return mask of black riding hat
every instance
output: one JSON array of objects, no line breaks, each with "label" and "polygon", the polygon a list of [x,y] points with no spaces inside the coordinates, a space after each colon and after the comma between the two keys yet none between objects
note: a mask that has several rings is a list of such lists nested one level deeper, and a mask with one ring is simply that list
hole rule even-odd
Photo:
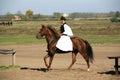
[{"label": "black riding hat", "polygon": [[61,15],[60,20],[66,20],[66,19],[63,15],[62,17]]}]

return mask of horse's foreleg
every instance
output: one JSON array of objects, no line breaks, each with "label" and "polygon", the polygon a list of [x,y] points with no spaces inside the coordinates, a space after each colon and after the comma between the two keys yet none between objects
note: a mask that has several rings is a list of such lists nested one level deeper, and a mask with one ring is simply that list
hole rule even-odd
[{"label": "horse's foreleg", "polygon": [[49,62],[48,71],[51,67],[52,61],[53,61],[54,55],[51,57],[50,58]]},{"label": "horse's foreleg", "polygon": [[50,56],[48,54],[44,56],[44,62],[46,67],[48,68],[49,66],[47,63],[46,59]]},{"label": "horse's foreleg", "polygon": [[71,68],[76,61],[76,54],[72,53],[72,62],[68,68],[68,69],[72,69]]}]

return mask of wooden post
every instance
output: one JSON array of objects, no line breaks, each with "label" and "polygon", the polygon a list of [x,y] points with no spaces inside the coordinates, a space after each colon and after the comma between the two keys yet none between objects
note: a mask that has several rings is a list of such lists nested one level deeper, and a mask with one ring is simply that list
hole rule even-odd
[{"label": "wooden post", "polygon": [[115,69],[116,75],[118,75],[118,58],[115,58],[115,67],[114,65]]},{"label": "wooden post", "polygon": [[13,53],[12,56],[12,66],[16,65],[15,64],[15,53]]},{"label": "wooden post", "polygon": [[118,65],[118,60],[120,57],[120,56],[115,56],[113,57],[107,57],[110,59],[114,59],[115,61],[115,65],[114,66],[115,70],[115,74],[118,75],[119,75],[118,67],[119,69],[120,67],[119,63]]},{"label": "wooden post", "polygon": [[12,54],[12,66],[16,65],[15,64],[15,55],[16,51],[12,49],[12,50],[0,49],[0,54],[5,54],[3,55]]}]

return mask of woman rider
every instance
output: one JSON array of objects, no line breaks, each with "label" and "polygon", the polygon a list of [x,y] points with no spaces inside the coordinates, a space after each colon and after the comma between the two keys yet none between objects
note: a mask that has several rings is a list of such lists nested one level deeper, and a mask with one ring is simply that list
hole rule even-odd
[{"label": "woman rider", "polygon": [[59,40],[58,41],[56,45],[56,49],[57,48],[62,51],[72,51],[73,49],[72,41],[71,41],[70,37],[73,36],[73,33],[70,27],[71,26],[68,26],[66,22],[66,18],[62,16],[61,15],[60,21],[62,25],[60,27],[60,35],[61,35]]}]

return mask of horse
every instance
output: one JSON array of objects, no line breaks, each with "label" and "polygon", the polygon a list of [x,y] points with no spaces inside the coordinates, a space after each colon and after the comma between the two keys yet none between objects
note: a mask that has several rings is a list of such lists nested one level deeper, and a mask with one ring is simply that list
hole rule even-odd
[{"label": "horse", "polygon": [[[76,57],[78,53],[79,52],[85,60],[87,64],[88,69],[87,69],[89,72],[90,68],[89,70],[90,66],[90,62],[93,63],[94,59],[93,51],[91,46],[88,42],[88,41],[85,40],[77,37],[71,37],[71,40],[73,44],[73,51],[69,51],[67,52],[56,49],[56,44],[58,40],[60,37],[60,36],[55,29],[54,30],[51,26],[47,26],[43,25],[42,26],[40,30],[36,35],[36,38],[39,39],[43,37],[44,35],[47,43],[47,50],[48,48],[47,52],[49,53],[44,56],[44,61],[45,65],[47,68],[47,70],[50,70],[51,69],[51,65],[55,54],[57,53],[61,54],[59,53],[67,53],[71,52],[72,54],[72,61],[69,67],[68,68],[68,69],[72,69],[71,68],[76,61]],[[46,60],[47,58],[51,58],[49,60],[49,65]]]}]

